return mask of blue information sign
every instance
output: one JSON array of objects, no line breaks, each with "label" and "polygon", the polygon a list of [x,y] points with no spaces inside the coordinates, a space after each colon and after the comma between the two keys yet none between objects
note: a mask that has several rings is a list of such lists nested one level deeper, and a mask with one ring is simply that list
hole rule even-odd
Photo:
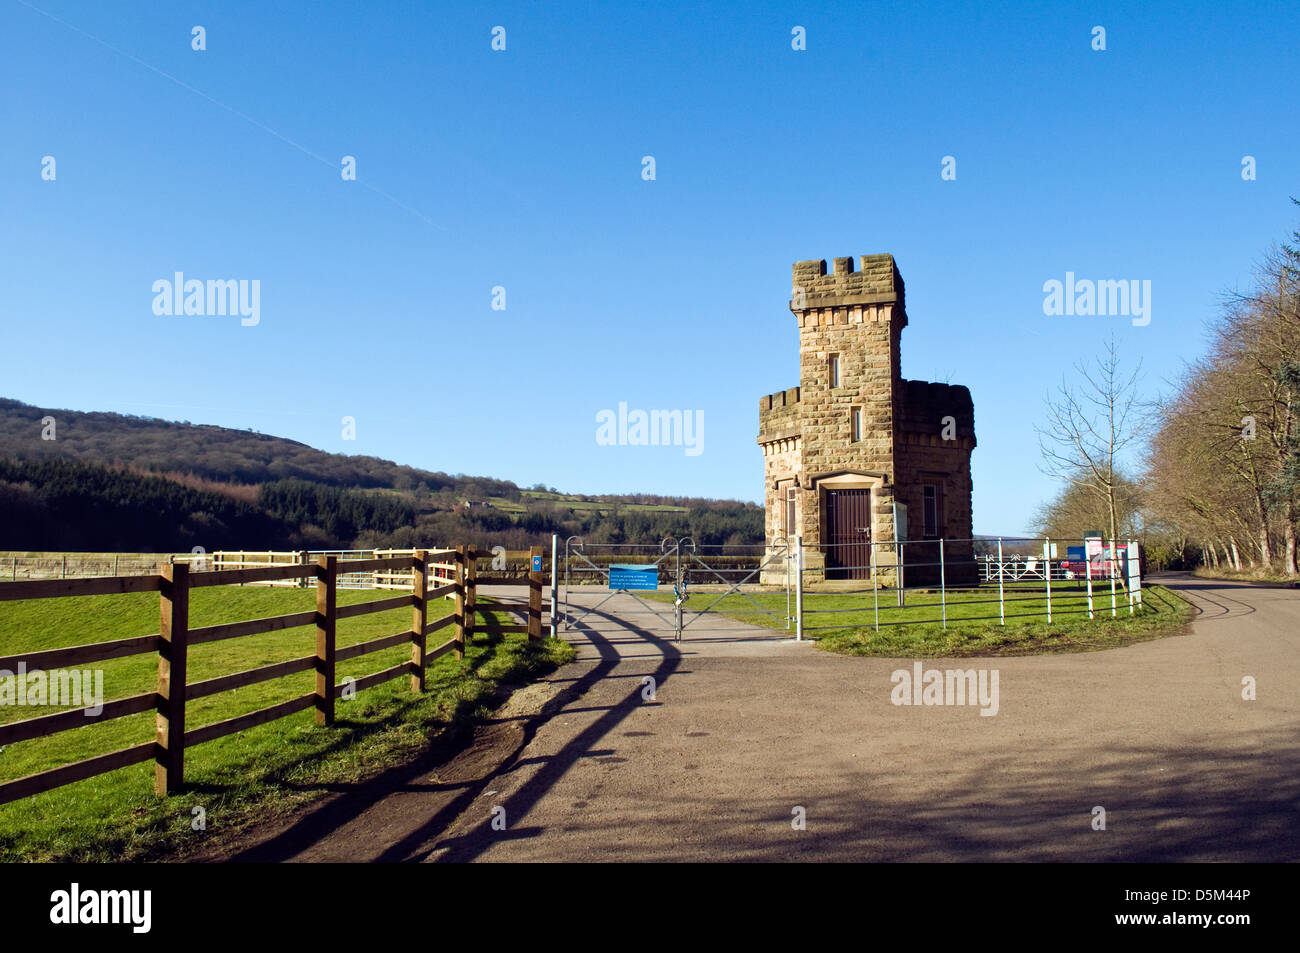
[{"label": "blue information sign", "polygon": [[610,566],[609,583],[609,590],[658,590],[658,569],[657,565],[614,564]]},{"label": "blue information sign", "polygon": [[532,556],[532,572],[542,572],[542,556]]}]

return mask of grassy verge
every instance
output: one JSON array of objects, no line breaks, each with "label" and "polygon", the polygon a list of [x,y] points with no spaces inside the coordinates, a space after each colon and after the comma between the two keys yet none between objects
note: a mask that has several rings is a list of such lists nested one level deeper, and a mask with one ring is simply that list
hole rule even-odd
[{"label": "grassy verge", "polygon": [[[869,590],[864,593],[805,592],[804,600],[804,637],[818,641],[819,648],[843,654],[882,657],[946,657],[1023,655],[1101,650],[1180,633],[1192,614],[1189,604],[1162,586],[1143,586],[1145,608],[1130,616],[1125,594],[1118,593],[1116,615],[1112,618],[1110,588],[1098,588],[1094,593],[1094,618],[1089,619],[1086,591],[1071,584],[1053,587],[1051,623],[1046,620],[1047,600],[1041,585],[1012,584],[1005,588],[1005,625],[1000,621],[997,588],[947,592],[946,627],[939,592],[907,591],[904,607],[898,607],[896,590],[880,590],[878,597]],[[784,629],[787,599],[785,591],[727,595],[711,610],[751,624]],[[689,609],[702,610],[718,597],[706,591],[695,591],[686,605]],[[670,593],[646,593],[657,601],[672,602]]]},{"label": "grassy verge", "polygon": [[1260,569],[1250,569],[1239,571],[1223,568],[1213,569],[1202,566],[1193,570],[1193,575],[1199,578],[1230,581],[1279,583],[1300,586],[1300,580],[1293,576],[1288,576],[1279,571]]},{"label": "grassy verge", "polygon": [[[340,784],[357,783],[422,754],[434,739],[453,737],[487,712],[501,687],[532,679],[571,659],[574,651],[559,639],[530,644],[524,635],[476,636],[462,661],[449,654],[430,664],[424,694],[412,694],[404,677],[339,700],[335,726],[318,727],[310,710],[186,750],[186,793],[162,799],[153,796],[152,762],[125,768],[0,807],[0,860],[73,860],[99,862],[177,857],[259,820],[290,812]],[[109,640],[157,631],[157,594],[141,593],[0,603],[0,654]],[[0,748],[0,780],[6,780],[153,739],[154,716],[146,712]],[[300,628],[191,647],[188,680],[197,681],[314,653],[314,628]],[[201,626],[301,611],[314,607],[313,591],[264,587],[215,587],[192,590],[191,625]],[[187,706],[187,727],[193,728],[252,711],[313,690],[314,673],[304,672],[198,700]],[[105,701],[156,689],[156,655],[102,661]],[[340,647],[409,629],[411,609],[399,609],[340,621],[337,635]],[[400,646],[338,664],[338,680],[382,670],[410,658],[410,646]],[[0,706],[0,722],[29,718],[59,709]],[[392,593],[340,591],[340,606],[385,597]],[[450,601],[430,605],[430,620],[450,614]],[[195,808],[202,808],[207,830],[194,832]],[[446,628],[431,636],[430,648],[452,633]]]}]

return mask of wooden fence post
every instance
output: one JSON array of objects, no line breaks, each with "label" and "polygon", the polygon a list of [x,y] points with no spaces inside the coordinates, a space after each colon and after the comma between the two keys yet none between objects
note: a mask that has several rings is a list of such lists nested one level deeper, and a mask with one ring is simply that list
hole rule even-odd
[{"label": "wooden fence post", "polygon": [[335,703],[334,690],[336,671],[337,577],[337,556],[330,555],[320,557],[317,562],[316,611],[316,723],[323,725],[332,725],[335,717]]},{"label": "wooden fence post", "polygon": [[465,596],[465,641],[466,645],[472,642],[476,619],[476,604],[477,600],[476,587],[477,565],[477,550],[471,547],[467,547],[466,555]]},{"label": "wooden fence post", "polygon": [[423,692],[425,688],[426,658],[427,590],[427,551],[418,549],[414,554],[413,583],[413,590],[412,661],[413,670],[410,679],[412,692]]},{"label": "wooden fence post", "polygon": [[456,580],[457,588],[455,594],[455,654],[457,659],[463,659],[466,642],[465,611],[467,586],[466,585],[466,546],[462,544],[456,547]]},{"label": "wooden fence post", "polygon": [[541,623],[542,592],[543,574],[539,571],[534,571],[534,562],[544,554],[541,546],[531,546],[529,554],[530,561],[529,568],[529,577],[528,639],[533,640],[542,638]]},{"label": "wooden fence post", "polygon": [[160,566],[163,581],[160,591],[160,631],[157,693],[155,791],[158,796],[177,793],[183,784],[186,678],[189,602],[189,565],[181,564]]}]

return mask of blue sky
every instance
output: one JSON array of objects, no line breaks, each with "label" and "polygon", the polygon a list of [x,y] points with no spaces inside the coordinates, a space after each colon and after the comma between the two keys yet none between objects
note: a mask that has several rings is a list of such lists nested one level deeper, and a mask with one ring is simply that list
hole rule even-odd
[{"label": "blue sky", "polygon": [[[762,499],[756,398],[798,383],[797,334],[787,307],[792,261],[892,252],[905,278],[910,323],[902,338],[903,376],[967,384],[974,397],[979,445],[974,454],[975,531],[1016,534],[1055,487],[1039,470],[1035,426],[1046,390],[1114,333],[1128,360],[1142,360],[1152,396],[1200,351],[1223,290],[1246,285],[1260,252],[1295,228],[1300,187],[1300,124],[1294,86],[1300,7],[1293,3],[1047,4],[704,4],[136,3],[0,0],[1,395],[43,406],[151,415],[275,433],[327,449],[583,492],[650,492]],[[1152,281],[1152,320],[1043,315],[1043,282],[1066,275]],[[260,280],[260,319],[154,315],[152,283],[180,271],[188,278]],[[619,405],[703,411],[704,448],[597,446],[596,414]],[[357,158],[357,181],[340,178],[342,156]],[[940,179],[942,156],[956,157],[957,179]],[[806,28],[807,50],[791,50],[792,27]],[[191,49],[192,26],[206,28],[206,51]],[[1242,181],[1244,155],[1256,157],[1257,180]],[[355,417],[356,441],[342,440],[341,417]],[[656,180],[642,180],[642,156],[655,156]],[[490,49],[496,25],[506,27],[506,51]],[[1095,25],[1106,27],[1106,51],[1091,49]],[[491,310],[493,287],[506,288],[506,310]],[[41,179],[45,155],[56,157],[56,180]]]}]

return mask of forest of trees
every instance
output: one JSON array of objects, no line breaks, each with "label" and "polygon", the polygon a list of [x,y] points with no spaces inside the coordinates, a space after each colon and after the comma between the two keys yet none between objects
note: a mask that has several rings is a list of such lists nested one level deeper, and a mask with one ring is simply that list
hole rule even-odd
[{"label": "forest of trees", "polygon": [[254,505],[220,494],[192,489],[174,481],[71,460],[16,461],[0,458],[0,549],[50,551],[145,552],[188,552],[198,545],[209,551],[220,549],[297,549],[308,540],[294,527]]},{"label": "forest of trees", "polygon": [[1213,328],[1210,352],[1187,370],[1162,408],[1161,424],[1151,445],[1148,470],[1149,507],[1153,520],[1172,534],[1175,543],[1198,549],[1206,563],[1240,570],[1253,567],[1276,568],[1288,576],[1297,575],[1297,505],[1300,494],[1300,422],[1297,417],[1300,388],[1300,233],[1296,231],[1293,242],[1270,252],[1260,267],[1253,290],[1232,296]]},{"label": "forest of trees", "polygon": [[[1268,251],[1256,271],[1253,287],[1227,296],[1223,308],[1209,326],[1210,346],[1204,357],[1186,367],[1165,399],[1124,424],[1124,437],[1147,437],[1145,457],[1127,473],[1116,467],[1113,485],[1118,535],[1143,538],[1153,565],[1183,568],[1202,566],[1297,577],[1297,522],[1300,517],[1300,328],[1300,230],[1295,231],[1290,242]],[[1057,537],[1076,536],[1083,528],[1110,526],[1103,478],[1077,467],[1063,492],[1039,511],[1036,530]],[[1122,406],[1134,396],[1123,380],[1112,390]]]},{"label": "forest of trees", "polygon": [[359,535],[357,545],[363,548],[406,548],[434,541],[451,541],[519,549],[536,544],[548,544],[553,532],[562,538],[578,536],[591,543],[654,542],[668,536],[690,536],[700,545],[750,545],[763,542],[763,507],[738,501],[692,500],[687,511],[635,509],[624,503],[613,504],[607,511],[572,507],[561,501],[528,502],[522,514],[512,514],[493,509],[472,509],[461,512],[439,511],[418,514],[415,524],[389,532],[369,532]]},{"label": "forest of trees", "polygon": [[302,527],[309,533],[323,533],[324,538],[336,541],[352,541],[363,531],[390,533],[404,526],[413,525],[415,518],[415,507],[409,499],[399,495],[369,493],[298,479],[291,479],[260,484],[257,503],[269,513],[291,525]]}]

